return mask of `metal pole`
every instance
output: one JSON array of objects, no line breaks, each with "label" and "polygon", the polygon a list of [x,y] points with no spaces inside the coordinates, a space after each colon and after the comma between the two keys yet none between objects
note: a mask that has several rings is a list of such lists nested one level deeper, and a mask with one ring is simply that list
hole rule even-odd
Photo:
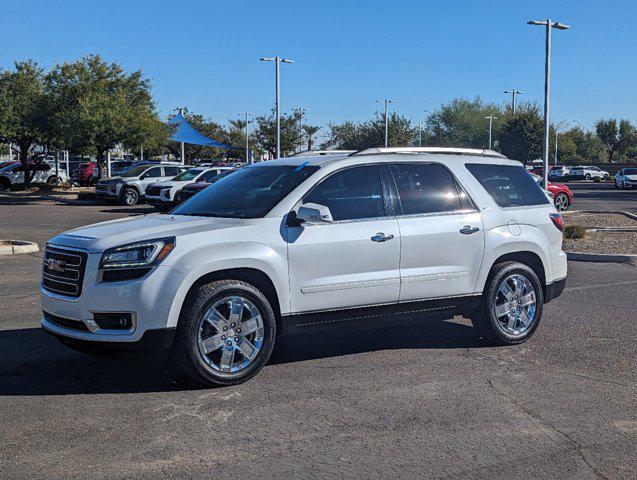
[{"label": "metal pole", "polygon": [[111,177],[111,153],[110,148],[107,152],[107,177]]},{"label": "metal pole", "polygon": [[249,135],[248,124],[248,119],[249,113],[246,112],[245,115],[245,149],[246,163],[253,163],[253,161],[251,157],[250,159],[249,152],[249,140],[248,133]]},{"label": "metal pole", "polygon": [[488,149],[491,150],[492,148],[492,125],[493,119],[497,119],[497,117],[494,117],[492,114],[484,118],[489,119],[489,123],[488,142]]},{"label": "metal pole", "polygon": [[422,145],[422,121],[419,121],[419,129],[418,146],[421,147]]},{"label": "metal pole", "polygon": [[514,89],[512,92],[512,112],[515,116],[516,110],[516,105],[515,100],[516,92]]},{"label": "metal pole", "polygon": [[9,143],[9,161],[12,162],[13,160],[12,147],[12,143]]},{"label": "metal pole", "polygon": [[388,101],[386,98],[384,101],[384,105],[385,125],[385,147],[388,147]]},{"label": "metal pole", "polygon": [[[180,150],[181,164],[184,165],[185,163],[185,146],[184,142],[181,142],[180,146]],[[180,109],[180,113],[183,118],[184,115],[184,108]]]},{"label": "metal pole", "polygon": [[558,152],[557,154],[558,147],[558,131],[556,127],[555,132],[555,146],[554,161],[554,165],[557,166],[558,160]]},{"label": "metal pole", "polygon": [[280,158],[281,149],[280,148],[280,62],[281,58],[277,56],[275,58],[275,72],[276,94],[275,106],[276,110],[276,159]]},{"label": "metal pole", "polygon": [[144,152],[143,145],[141,145],[140,148],[140,160],[143,161],[144,159]]},{"label": "metal pole", "polygon": [[59,152],[60,151],[56,152],[55,161],[55,172],[56,180],[59,184],[59,178],[60,180],[59,173]]},{"label": "metal pole", "polygon": [[68,150],[65,151],[66,161],[66,173],[67,179],[70,178],[70,158]]},{"label": "metal pole", "polygon": [[550,90],[550,74],[551,52],[551,37],[552,21],[548,18],[546,21],[545,62],[545,76],[544,109],[544,128],[543,151],[543,184],[545,188],[548,184],[548,168],[549,146],[549,113],[550,106],[549,102]]}]

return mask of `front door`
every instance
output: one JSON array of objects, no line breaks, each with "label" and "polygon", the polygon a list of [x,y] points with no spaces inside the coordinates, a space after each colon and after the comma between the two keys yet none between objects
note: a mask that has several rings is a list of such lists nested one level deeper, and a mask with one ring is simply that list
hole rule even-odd
[{"label": "front door", "polygon": [[304,199],[304,203],[316,203],[329,207],[334,221],[330,223],[323,223],[287,228],[291,308],[294,313],[364,306],[397,302],[400,285],[399,265],[400,257],[400,237],[396,218],[388,215],[378,165],[352,167],[335,173],[320,182]]},{"label": "front door", "polygon": [[391,164],[390,169],[398,190],[401,211],[398,217],[402,248],[400,264],[401,282],[400,301],[407,301],[473,294],[484,251],[484,235],[480,212],[475,208],[464,190],[446,168],[438,164],[410,163],[406,164]]}]

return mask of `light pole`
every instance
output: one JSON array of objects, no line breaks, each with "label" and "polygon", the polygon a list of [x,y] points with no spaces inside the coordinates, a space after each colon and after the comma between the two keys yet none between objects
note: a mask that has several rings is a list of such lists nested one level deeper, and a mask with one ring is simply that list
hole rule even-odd
[{"label": "light pole", "polygon": [[307,109],[300,107],[296,107],[292,109],[298,117],[298,128],[300,144],[300,148],[299,152],[303,150],[303,145],[301,141],[302,139],[302,123],[303,115],[307,110]]},{"label": "light pole", "polygon": [[[184,142],[181,142],[180,146],[181,164],[184,165],[185,163],[185,146]],[[184,119],[184,110],[182,107],[180,110],[180,114]]]},{"label": "light pole", "polygon": [[377,103],[384,103],[384,113],[385,127],[385,131],[384,146],[388,148],[388,104],[391,103],[395,103],[394,101],[387,99],[383,99],[385,100],[376,100]]},{"label": "light pole", "polygon": [[543,152],[543,184],[548,186],[548,167],[549,145],[549,108],[550,86],[551,41],[551,31],[553,27],[559,30],[566,30],[571,27],[558,22],[554,22],[550,19],[540,21],[534,20],[526,23],[530,25],[540,25],[545,26],[546,30],[545,47],[545,79],[544,112],[544,129]]},{"label": "light pole", "polygon": [[278,56],[274,57],[266,57],[260,58],[260,61],[266,61],[264,62],[275,61],[275,73],[276,93],[275,98],[276,120],[276,159],[280,158],[280,63],[294,63],[293,60],[282,58]]},{"label": "light pole", "polygon": [[[418,146],[421,147],[422,145],[422,121],[419,121],[419,133]],[[423,112],[431,114],[431,111],[430,111],[427,109]]]},{"label": "light pole", "polygon": [[245,116],[245,151],[246,163],[253,163],[252,159],[249,155],[249,140],[248,133],[249,117],[253,114],[249,112],[245,112],[237,114]]},{"label": "light pole", "polygon": [[512,89],[510,90],[506,90],[503,92],[507,94],[510,93],[512,94],[512,113],[515,114],[516,112],[516,95],[519,95],[524,93],[524,92],[516,90],[517,89]]},{"label": "light pole", "polygon": [[492,124],[494,119],[498,119],[492,114],[484,118],[489,120],[489,125],[488,144],[488,149],[491,150],[492,146]]}]

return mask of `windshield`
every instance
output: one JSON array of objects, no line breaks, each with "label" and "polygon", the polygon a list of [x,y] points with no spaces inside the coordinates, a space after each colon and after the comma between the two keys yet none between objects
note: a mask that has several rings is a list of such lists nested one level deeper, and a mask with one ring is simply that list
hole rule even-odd
[{"label": "windshield", "polygon": [[260,218],[264,216],[295,188],[311,175],[318,170],[319,166],[265,166],[259,165],[238,170],[216,182],[175,209],[171,213],[177,215],[186,215],[235,218]]},{"label": "windshield", "polygon": [[637,168],[629,168],[624,170],[624,175],[637,175]]},{"label": "windshield", "polygon": [[140,176],[143,172],[149,168],[149,165],[142,165],[144,166],[140,166],[133,168],[132,168],[121,175],[123,177],[135,177]]},{"label": "windshield", "polygon": [[195,179],[202,171],[201,169],[190,169],[184,172],[183,172],[172,179],[174,181],[187,181]]}]

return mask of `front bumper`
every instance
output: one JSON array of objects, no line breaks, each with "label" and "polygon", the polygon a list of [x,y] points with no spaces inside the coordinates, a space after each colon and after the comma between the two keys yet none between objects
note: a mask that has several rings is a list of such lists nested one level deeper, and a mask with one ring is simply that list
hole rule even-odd
[{"label": "front bumper", "polygon": [[145,202],[148,204],[155,206],[166,207],[166,208],[170,207],[174,205],[173,201],[162,196],[156,196],[146,195],[145,198]]},{"label": "front bumper", "polygon": [[[99,283],[98,266],[101,254],[89,254],[80,298],[73,298],[56,294],[40,287],[42,310],[50,315],[78,323],[85,328],[73,328],[59,322],[53,322],[46,318],[42,318],[41,325],[47,332],[70,339],[93,342],[131,343],[139,341],[147,331],[175,327],[168,324],[170,311],[175,295],[185,278],[180,270],[168,266],[160,265],[139,280]],[[95,327],[94,316],[98,313],[130,313],[134,319],[131,330],[102,330]]]},{"label": "front bumper", "polygon": [[120,187],[119,189],[117,185],[107,185],[106,188],[101,188],[97,185],[95,191],[97,198],[118,199]]},{"label": "front bumper", "polygon": [[59,340],[64,344],[70,346],[81,346],[87,348],[97,345],[101,348],[109,350],[127,352],[146,352],[151,353],[170,349],[174,342],[176,328],[155,329],[146,331],[138,341],[125,343],[121,342],[115,342],[101,341],[97,344],[95,341],[72,338],[43,326],[43,330]]}]

